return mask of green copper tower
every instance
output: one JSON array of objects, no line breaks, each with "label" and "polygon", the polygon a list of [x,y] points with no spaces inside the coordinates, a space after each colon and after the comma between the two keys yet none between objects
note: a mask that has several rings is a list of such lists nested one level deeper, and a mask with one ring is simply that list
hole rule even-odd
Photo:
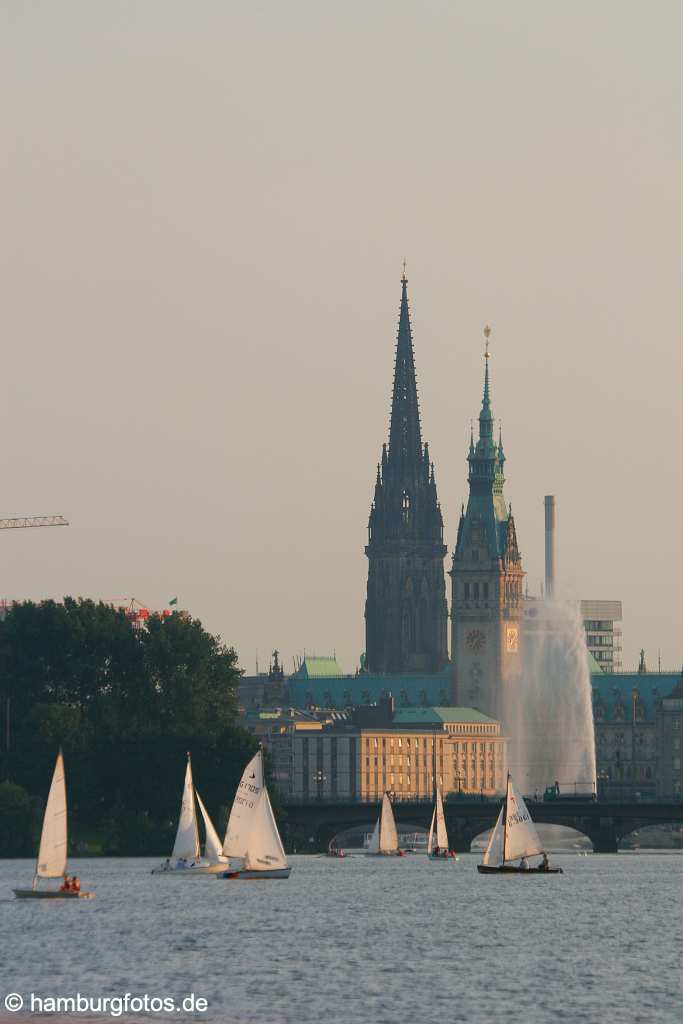
[{"label": "green copper tower", "polygon": [[491,717],[501,718],[512,687],[521,675],[521,660],[523,605],[522,585],[524,576],[513,516],[504,498],[505,460],[501,431],[496,442],[491,397],[489,338],[489,327],[484,330],[486,341],[483,395],[476,443],[472,431],[468,456],[469,497],[460,519],[451,572],[452,588],[452,618],[453,704],[474,707]]}]

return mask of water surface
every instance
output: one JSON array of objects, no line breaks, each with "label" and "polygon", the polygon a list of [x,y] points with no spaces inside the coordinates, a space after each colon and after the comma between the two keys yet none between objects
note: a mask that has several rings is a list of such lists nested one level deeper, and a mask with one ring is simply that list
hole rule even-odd
[{"label": "water surface", "polygon": [[680,1024],[683,993],[681,984],[683,856],[674,854],[554,857],[566,870],[562,876],[518,878],[478,876],[475,856],[466,855],[456,864],[432,864],[422,855],[402,859],[295,857],[289,881],[242,883],[203,878],[151,877],[149,860],[75,860],[83,886],[97,891],[95,902],[37,904],[10,900],[12,885],[31,882],[32,861],[0,861],[0,1007],[6,993],[92,996],[133,994],[180,999],[191,992],[208,999],[209,1009],[202,1019],[230,1024],[377,1024],[466,1022],[470,1024],[543,1024],[559,1021],[610,1024],[640,1021]]}]

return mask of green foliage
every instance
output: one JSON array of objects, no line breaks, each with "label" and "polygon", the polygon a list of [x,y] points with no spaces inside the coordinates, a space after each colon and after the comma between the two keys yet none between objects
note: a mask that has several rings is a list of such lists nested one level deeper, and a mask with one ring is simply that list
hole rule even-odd
[{"label": "green foliage", "polygon": [[22,857],[36,855],[36,842],[39,826],[39,805],[37,801],[32,800],[28,792],[20,786],[9,782],[1,782],[0,787],[0,856],[9,857]]},{"label": "green foliage", "polygon": [[176,821],[187,750],[192,752],[197,784],[210,813],[230,804],[244,764],[256,747],[252,738],[235,727],[236,709],[235,685],[239,675],[236,652],[203,629],[199,621],[177,613],[166,617],[152,616],[144,629],[135,628],[125,613],[102,603],[66,598],[63,604],[26,602],[12,607],[0,627],[0,706],[4,715],[9,699],[11,732],[9,753],[3,741],[2,773],[44,801],[58,747],[64,748],[71,821],[98,829],[106,849],[119,852],[164,852]]}]

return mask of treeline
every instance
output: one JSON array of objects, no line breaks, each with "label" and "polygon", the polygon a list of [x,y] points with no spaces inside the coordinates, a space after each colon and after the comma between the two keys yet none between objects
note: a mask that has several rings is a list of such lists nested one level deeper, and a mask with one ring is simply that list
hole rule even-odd
[{"label": "treeline", "polygon": [[191,751],[196,786],[220,831],[245,762],[255,749],[255,740],[234,725],[237,711],[235,687],[239,675],[236,651],[202,628],[201,621],[177,614],[166,617],[152,616],[142,629],[135,628],[125,613],[102,603],[66,598],[62,604],[26,602],[12,606],[0,626],[0,856],[34,855],[45,799],[59,746],[65,754],[72,848],[115,854],[166,853],[172,840],[178,812],[187,751]]}]

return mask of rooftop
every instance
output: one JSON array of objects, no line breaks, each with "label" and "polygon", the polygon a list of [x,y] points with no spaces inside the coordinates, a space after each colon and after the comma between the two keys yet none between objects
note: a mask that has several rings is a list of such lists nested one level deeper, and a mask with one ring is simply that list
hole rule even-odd
[{"label": "rooftop", "polygon": [[343,672],[336,659],[336,656],[305,656],[300,666],[290,678],[293,680],[325,678],[330,677],[335,678],[343,676]]}]

